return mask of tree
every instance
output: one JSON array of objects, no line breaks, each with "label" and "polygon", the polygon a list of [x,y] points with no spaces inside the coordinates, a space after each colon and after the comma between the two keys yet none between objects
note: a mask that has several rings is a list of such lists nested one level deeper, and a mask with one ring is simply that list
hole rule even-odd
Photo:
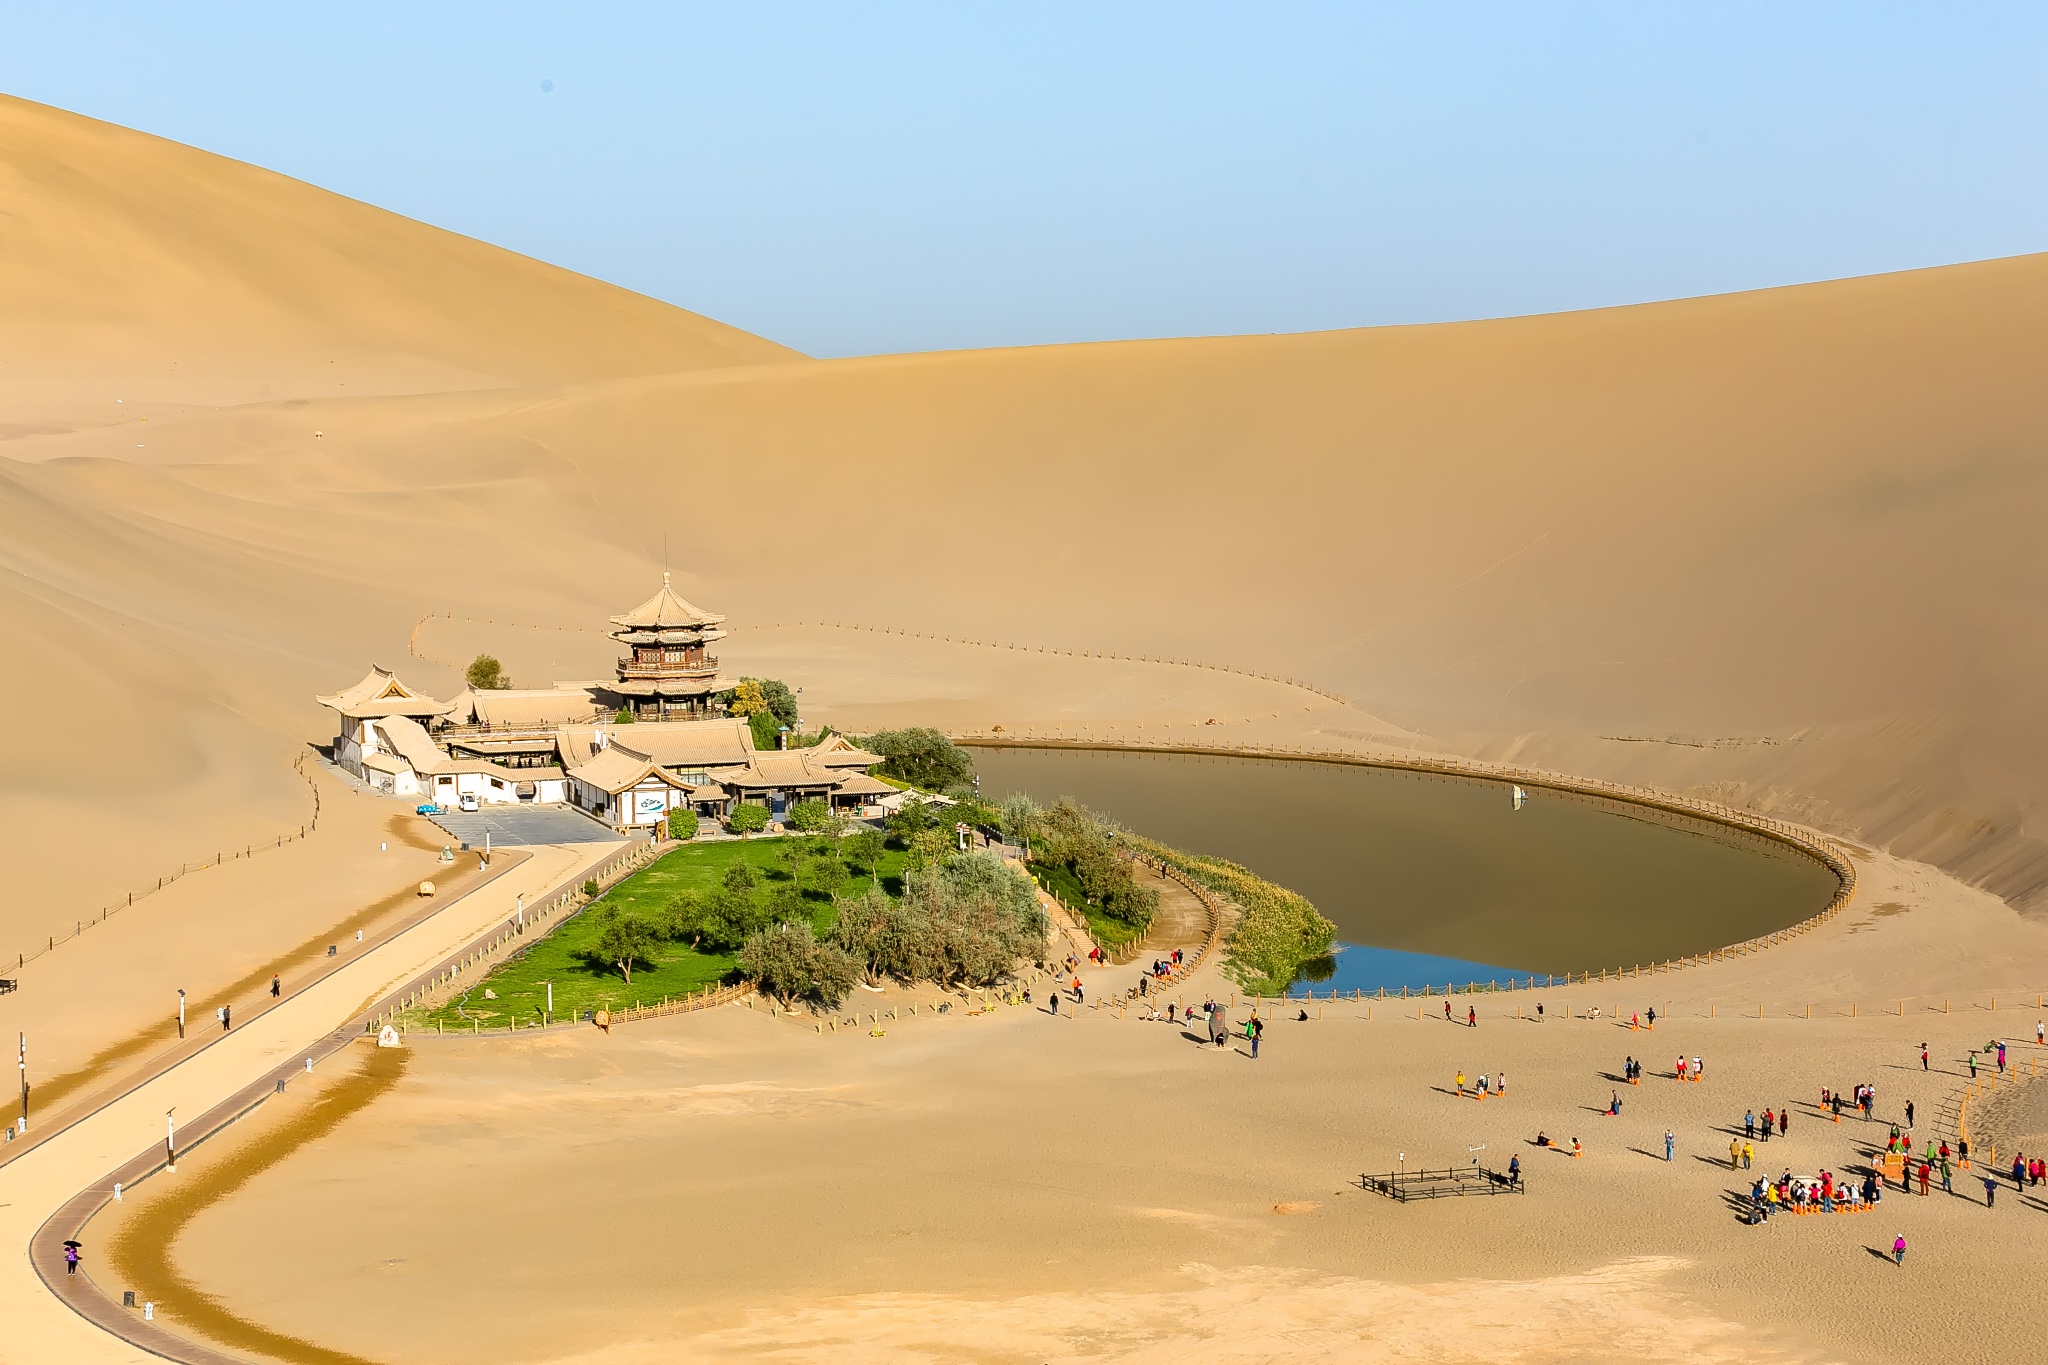
[{"label": "tree", "polygon": [[803,1000],[830,1009],[844,1000],[854,984],[857,967],[853,958],[834,944],[819,941],[809,924],[784,922],[757,932],[746,941],[739,954],[739,971],[788,1010]]},{"label": "tree", "polygon": [[881,772],[929,791],[943,791],[957,784],[971,784],[974,774],[973,762],[968,754],[935,729],[915,727],[894,731],[884,731],[868,737],[862,746],[884,757]]},{"label": "tree", "polygon": [[628,707],[622,706],[616,713],[613,719],[615,724],[628,724],[635,723],[636,718],[632,710]]},{"label": "tree", "polygon": [[901,807],[886,819],[890,835],[907,847],[914,836],[932,828],[938,820],[939,803],[925,801],[913,797],[905,800]]},{"label": "tree", "polygon": [[795,803],[789,808],[785,820],[787,827],[793,830],[808,832],[824,830],[829,822],[831,813],[826,802],[818,800],[803,800]]},{"label": "tree", "polygon": [[850,875],[845,864],[834,851],[814,856],[804,866],[804,880],[814,889],[821,891],[829,897],[835,897],[845,885]]},{"label": "tree", "polygon": [[859,830],[847,838],[844,845],[848,859],[855,865],[867,867],[870,878],[878,878],[878,863],[887,841],[881,831],[868,827]]},{"label": "tree", "polygon": [[768,703],[758,680],[748,678],[742,680],[727,696],[726,707],[729,715],[742,717],[749,717],[769,710]]},{"label": "tree", "polygon": [[744,837],[765,830],[769,822],[769,813],[766,807],[753,803],[744,801],[735,805],[727,820],[728,828]]},{"label": "tree", "polygon": [[632,969],[636,961],[648,960],[656,936],[652,927],[638,917],[622,913],[614,906],[607,906],[594,949],[600,958],[621,970],[626,984],[630,985]]},{"label": "tree", "polygon": [[750,894],[760,885],[760,878],[751,864],[743,861],[736,861],[728,866],[721,878],[721,886],[726,890],[742,894]]},{"label": "tree", "polygon": [[699,828],[699,816],[687,807],[677,807],[670,811],[668,817],[669,836],[673,839],[684,841],[694,838]]},{"label": "tree", "polygon": [[934,826],[924,829],[911,836],[908,842],[911,865],[915,867],[928,867],[942,858],[953,843],[951,831]]},{"label": "tree", "polygon": [[1014,843],[1030,837],[1035,831],[1041,811],[1039,806],[1028,794],[1017,792],[1006,797],[1001,808],[1000,826],[1007,839]]},{"label": "tree", "polygon": [[514,683],[504,672],[498,659],[488,654],[478,654],[466,669],[465,677],[469,687],[475,690],[510,690]]}]

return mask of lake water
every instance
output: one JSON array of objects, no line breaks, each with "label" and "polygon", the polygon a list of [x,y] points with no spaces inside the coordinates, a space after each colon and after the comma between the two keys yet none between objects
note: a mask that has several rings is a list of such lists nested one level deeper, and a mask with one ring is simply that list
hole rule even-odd
[{"label": "lake water", "polygon": [[1339,928],[1334,977],[1315,983],[1349,990],[1610,968],[1702,952],[1789,926],[1825,908],[1838,884],[1825,866],[1778,843],[1715,824],[1606,799],[1535,788],[1517,811],[1506,783],[1322,763],[1169,754],[976,747],[973,751],[986,797],[1023,790],[1044,804],[1067,795],[1149,837],[1181,848],[1225,857],[1308,897]]}]

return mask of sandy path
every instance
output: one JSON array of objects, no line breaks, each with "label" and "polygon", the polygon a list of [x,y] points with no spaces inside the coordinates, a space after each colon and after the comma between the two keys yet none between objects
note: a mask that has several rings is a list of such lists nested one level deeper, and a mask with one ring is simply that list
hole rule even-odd
[{"label": "sandy path", "polygon": [[[451,902],[440,913],[236,1030],[188,1060],[109,1104],[56,1138],[0,1169],[0,1237],[25,1247],[35,1229],[71,1195],[163,1137],[164,1112],[197,1115],[321,1036],[376,997],[417,974],[508,915],[515,895],[535,897],[618,849],[616,844],[533,848],[529,859],[476,895]],[[133,1348],[96,1330],[47,1293],[26,1258],[0,1263],[0,1319],[6,1320],[9,1357],[26,1360],[129,1361],[143,1358]]]}]

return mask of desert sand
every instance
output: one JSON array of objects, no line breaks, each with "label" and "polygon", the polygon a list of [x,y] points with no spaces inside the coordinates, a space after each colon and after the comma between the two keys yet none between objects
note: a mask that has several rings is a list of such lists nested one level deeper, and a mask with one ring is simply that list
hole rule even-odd
[{"label": "desert sand", "polygon": [[[1476,1030],[1444,1022],[1440,1002],[1318,1003],[1305,1024],[1282,1011],[1254,1063],[1239,1044],[1219,1054],[1169,1024],[1018,1008],[982,1018],[921,1016],[836,1035],[740,1008],[616,1032],[481,1043],[421,1040],[391,1094],[198,1213],[170,1247],[180,1274],[265,1327],[374,1361],[973,1360],[2029,1360],[2033,1334],[2010,1310],[2032,1270],[2046,1200],[2007,1193],[1990,1211],[1970,1178],[1954,1197],[1889,1194],[1876,1212],[1742,1224],[1728,1198],[1748,1183],[1727,1169],[1728,1134],[1747,1108],[1795,1106],[1790,1134],[1758,1147],[1757,1171],[1808,1174],[1857,1166],[1910,1098],[1924,1134],[1964,1083],[1959,1056],[1994,1033],[2013,1037],[2020,1070],[2037,1063],[2035,992],[2010,979],[1996,1015],[1982,983],[1981,942],[2003,940],[2041,982],[2048,931],[1922,867],[1873,854],[1862,864],[1869,907],[1772,954],[1628,982],[1479,998]],[[1400,1206],[1358,1189],[1359,1172],[1392,1170],[1403,1152],[1410,1169],[1523,1159],[1527,1195]],[[1815,1109],[1821,1086],[1878,1085],[1880,1123],[1828,1123]],[[1451,1094],[1455,1072],[1508,1074],[1508,1097],[1480,1103]],[[234,1164],[270,1140],[257,1130],[217,1142],[201,1161]],[[1670,1079],[1679,1051],[1706,1058],[1706,1083]],[[1528,1145],[1539,1130],[1588,1149],[1578,1160]],[[1633,1033],[1615,1016],[1656,1005],[1656,1030]],[[1641,1087],[1611,1081],[1628,1053],[1647,1063]],[[1901,1231],[1912,1246],[1902,1271],[1876,1255]],[[128,1202],[123,1217],[144,1217],[164,1188]],[[1678,1161],[1661,1160],[1665,1128],[1679,1135]],[[1622,1117],[1596,1114],[1618,1087]]]},{"label": "desert sand", "polygon": [[[1949,1052],[1998,1021],[1928,1013],[1932,996],[2040,990],[2047,887],[2040,555],[2048,256],[1598,312],[1453,325],[816,361],[715,322],[209,154],[15,99],[0,103],[0,615],[13,734],[0,765],[0,963],[123,908],[25,967],[0,1012],[54,1077],[164,1019],[167,987],[208,994],[399,892],[429,853],[388,835],[392,804],[331,792],[316,837],[151,890],[164,874],[298,831],[312,800],[296,762],[329,728],[312,699],[379,663],[442,696],[481,649],[530,682],[605,675],[612,654],[598,627],[670,568],[689,597],[733,618],[727,668],[788,678],[813,722],[1454,752],[1667,787],[1786,816],[1882,850],[1859,904],[1913,909],[1843,920],[1789,951],[1676,978],[1671,1000],[1746,1104],[1881,1076],[1921,1030]],[[1521,1199],[1430,1210],[1373,1205],[1341,1179],[1399,1147],[1436,1161],[1572,1122],[1626,1042],[1598,1025],[1503,1027],[1519,1095],[1480,1122],[1434,1106],[1447,1066],[1484,1067],[1456,1031],[1342,1018],[1280,1034],[1260,1066],[1196,1054],[1164,1027],[1084,1019],[1062,1038],[1026,1014],[828,1048],[790,1024],[728,1011],[600,1039],[421,1051],[394,1092],[191,1225],[180,1264],[257,1319],[380,1359],[622,1360],[810,1351],[1080,1353],[1381,1354],[1902,1357],[1911,1345],[2001,1360],[2000,1275],[2021,1270],[2023,1210],[1930,1207],[1904,1294],[1852,1245],[1873,1222],[1738,1228],[1704,1163],[1659,1170],[1615,1140]],[[150,1093],[92,1137],[8,1176],[60,1198],[148,1138]],[[1683,1121],[1691,1156],[1726,1113],[1713,1087],[1631,1109],[1627,1139]],[[307,1286],[385,1261],[392,1313],[375,1319]],[[648,1200],[611,1218],[550,1189],[619,1173]],[[1907,1021],[1789,1017],[1801,996],[1844,1006],[1911,997]],[[505,1308],[544,1282],[560,1312],[511,1341]],[[1784,1017],[1694,1020],[1712,992],[1774,1001]],[[1846,1140],[1803,1148],[1806,1165],[1847,1161]],[[328,1172],[364,1202],[337,1210]]]}]

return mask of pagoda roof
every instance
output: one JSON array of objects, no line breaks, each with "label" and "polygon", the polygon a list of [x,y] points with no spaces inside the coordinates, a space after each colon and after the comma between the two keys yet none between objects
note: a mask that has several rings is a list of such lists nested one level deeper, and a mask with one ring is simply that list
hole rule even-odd
[{"label": "pagoda roof", "polygon": [[432,717],[446,714],[452,706],[410,689],[390,671],[374,665],[361,681],[334,694],[317,696],[315,701],[351,719],[371,719],[392,716]]},{"label": "pagoda roof", "polygon": [[865,768],[885,762],[884,756],[860,749],[844,736],[836,733],[827,736],[816,745],[806,750],[815,756],[817,760],[831,767],[856,767]]},{"label": "pagoda roof", "polygon": [[632,630],[658,629],[717,625],[727,620],[725,616],[705,612],[683,599],[672,590],[669,573],[664,572],[661,589],[651,598],[628,612],[609,618],[613,625]]},{"label": "pagoda roof", "polygon": [[671,787],[686,790],[695,790],[673,774],[666,771],[649,756],[615,741],[584,763],[570,770],[569,775],[588,785],[614,795],[632,788],[651,778]]}]

